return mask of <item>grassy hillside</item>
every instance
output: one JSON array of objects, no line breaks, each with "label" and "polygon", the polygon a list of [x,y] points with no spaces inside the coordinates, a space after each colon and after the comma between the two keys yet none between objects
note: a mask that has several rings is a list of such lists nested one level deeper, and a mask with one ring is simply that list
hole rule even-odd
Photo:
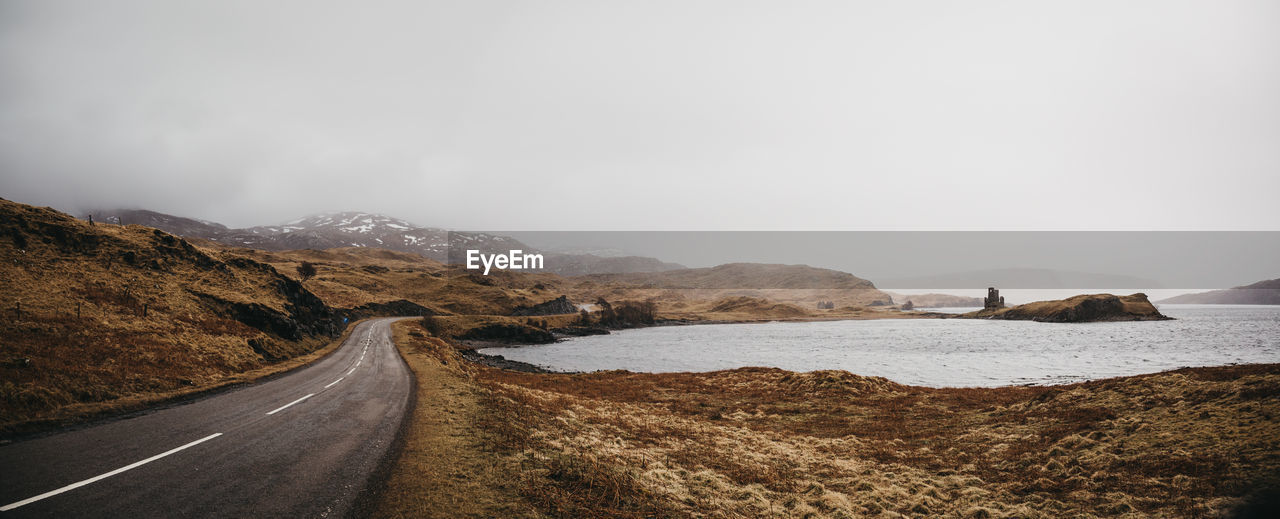
[{"label": "grassy hillside", "polygon": [[213,384],[227,377],[299,356],[327,343],[340,331],[331,309],[301,284],[264,263],[232,253],[202,248],[163,232],[139,226],[91,225],[60,212],[0,200],[0,407],[1,425],[57,416],[56,411],[76,406]]},{"label": "grassy hillside", "polygon": [[[575,303],[652,301],[659,320],[723,321],[900,316],[898,312],[881,312],[857,304],[889,298],[868,282],[845,273],[807,267],[739,264],[672,272],[666,283],[639,282],[645,275],[569,277],[496,271],[487,276],[408,253],[368,248],[268,252],[232,247],[201,239],[186,240],[153,228],[86,222],[53,210],[0,200],[0,417],[0,430],[20,424],[78,416],[112,408],[112,402],[135,401],[212,386],[315,350],[337,334],[343,320],[378,315],[434,315],[455,337],[507,337],[509,329],[521,328],[514,336],[549,340],[545,330],[530,328],[525,319],[507,317],[515,310],[566,295]],[[547,316],[549,327],[568,326],[577,315]],[[315,277],[302,281],[297,269],[305,261],[317,267]],[[817,310],[816,301],[838,301],[837,309]]]},{"label": "grassy hillside", "polygon": [[614,274],[599,274],[580,277],[603,285],[618,285],[659,290],[691,300],[714,300],[737,297],[756,297],[794,305],[806,310],[815,308],[818,301],[831,301],[838,307],[856,307],[872,305],[892,305],[892,297],[877,289],[872,282],[844,272],[799,265],[735,263],[706,268],[682,269],[648,273]]},{"label": "grassy hillside", "polygon": [[975,297],[933,293],[905,295],[891,292],[887,292],[893,299],[894,303],[900,305],[910,301],[917,308],[973,307],[983,307],[983,298]]},{"label": "grassy hillside", "polygon": [[661,272],[621,274],[596,274],[583,277],[600,281],[623,282],[627,284],[679,289],[875,289],[871,282],[843,272],[800,265],[734,263],[705,268],[678,269]]},{"label": "grassy hillside", "polygon": [[[694,269],[645,274],[620,274],[562,277],[557,275],[494,271],[488,276],[411,254],[368,248],[343,248],[320,251],[311,250],[268,252],[238,249],[236,251],[272,265],[281,272],[292,274],[303,260],[318,266],[318,274],[305,285],[334,308],[348,308],[363,304],[403,299],[427,306],[440,315],[508,315],[519,307],[541,303],[566,294],[575,303],[590,304],[601,298],[611,301],[654,301],[661,318],[683,320],[730,320],[895,317],[907,315],[865,307],[873,301],[889,301],[888,295],[875,289],[871,283],[846,273],[800,266],[734,264],[708,269]],[[834,301],[837,307],[829,310],[817,310],[817,301]],[[751,284],[745,280],[758,273],[763,281]],[[737,285],[781,288],[725,288]],[[675,281],[662,281],[670,274]]]},{"label": "grassy hillside", "polygon": [[239,249],[241,253],[270,264],[279,270],[293,275],[301,261],[311,262],[319,270],[316,276],[305,284],[327,303],[336,308],[348,308],[364,304],[404,299],[432,308],[438,314],[508,315],[521,305],[530,305],[556,298],[571,285],[554,274],[530,274],[496,270],[486,276],[455,266],[449,266],[415,254],[368,248],[340,248],[321,251],[311,250],[268,252]]}]

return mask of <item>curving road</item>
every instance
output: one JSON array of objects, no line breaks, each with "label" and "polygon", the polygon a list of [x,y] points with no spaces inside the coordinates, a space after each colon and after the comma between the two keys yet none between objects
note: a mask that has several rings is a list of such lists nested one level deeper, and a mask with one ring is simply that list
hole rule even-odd
[{"label": "curving road", "polygon": [[24,441],[0,447],[0,517],[341,517],[351,513],[356,499],[389,451],[408,409],[413,385],[412,375],[392,344],[389,318],[361,322],[337,351],[310,365],[279,378],[138,416]]}]

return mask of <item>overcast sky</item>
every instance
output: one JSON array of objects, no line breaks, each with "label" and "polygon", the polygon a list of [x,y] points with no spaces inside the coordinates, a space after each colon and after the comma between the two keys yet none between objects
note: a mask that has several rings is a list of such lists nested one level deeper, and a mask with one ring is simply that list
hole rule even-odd
[{"label": "overcast sky", "polygon": [[0,1],[0,197],[70,210],[94,206],[141,207],[240,226],[275,223],[318,211],[378,211],[425,225],[467,229],[536,230],[1250,229],[1280,230],[1280,1],[881,1],[875,2],[613,1],[299,2]]}]

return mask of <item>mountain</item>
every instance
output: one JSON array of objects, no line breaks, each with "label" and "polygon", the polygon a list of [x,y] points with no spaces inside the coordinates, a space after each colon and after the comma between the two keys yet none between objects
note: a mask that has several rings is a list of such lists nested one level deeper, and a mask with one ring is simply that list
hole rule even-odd
[{"label": "mountain", "polygon": [[[450,232],[444,229],[420,227],[403,220],[373,213],[343,212],[313,215],[274,226],[259,226],[241,229],[232,229],[216,223],[170,215],[146,210],[106,210],[93,213],[99,222],[137,224],[152,227],[183,236],[208,239],[228,246],[277,251],[282,250],[315,249],[319,250],[346,247],[371,247],[417,253],[429,258],[441,261],[445,259],[449,248]],[[455,242],[481,244],[486,250],[490,244],[501,250],[528,248],[513,239],[476,233],[456,233]]]},{"label": "mountain", "polygon": [[1132,276],[1031,268],[1005,268],[996,269],[904,278],[878,278],[880,286],[901,289],[978,289],[993,286],[1003,288],[1036,289],[1121,288],[1138,288],[1147,289],[1162,288],[1157,281]]},{"label": "mountain", "polygon": [[110,223],[122,225],[140,225],[164,230],[169,233],[187,237],[196,237],[210,239],[224,234],[230,231],[226,226],[217,223],[171,215],[142,209],[117,209],[115,210],[98,210],[90,211],[82,215],[82,219],[88,219],[91,215],[93,220],[99,223]]},{"label": "mountain", "polygon": [[649,273],[599,274],[585,276],[589,279],[624,283],[655,288],[678,289],[875,289],[874,283],[848,273],[803,265],[760,264],[755,263],[733,263],[705,268],[690,268]]},{"label": "mountain", "polygon": [[1280,305],[1280,279],[1273,279],[1258,282],[1248,285],[1235,287],[1228,289],[1181,295],[1159,301],[1160,304],[1244,304],[1267,305]]},{"label": "mountain", "polygon": [[903,304],[909,301],[918,308],[976,307],[983,307],[983,298],[933,293],[908,295],[891,292],[887,292],[893,299],[894,304]]},{"label": "mountain", "polygon": [[646,272],[677,269],[684,266],[651,258],[634,256],[606,257],[589,254],[567,254],[539,251],[511,237],[486,233],[450,231],[445,229],[419,226],[404,220],[374,213],[356,212],[343,212],[312,215],[278,225],[232,229],[220,224],[145,210],[100,210],[89,213],[99,222],[137,224],[160,229],[181,236],[208,239],[224,245],[270,251],[313,249],[320,250],[349,247],[378,248],[418,254],[429,259],[456,264],[465,262],[465,251],[471,249],[479,250],[487,254],[502,253],[517,249],[530,253],[544,253],[544,271],[564,275],[578,275],[611,272]]},{"label": "mountain", "polygon": [[[229,250],[203,247],[163,231],[138,225],[90,224],[54,210],[0,200],[0,296],[5,302],[0,332],[0,431],[8,422],[41,416],[57,408],[221,383],[236,374],[267,366],[311,352],[339,333],[342,317],[298,281],[263,263]],[[190,224],[138,212],[135,216]]]},{"label": "mountain", "polygon": [[834,301],[838,306],[892,305],[892,297],[876,288],[872,282],[845,272],[801,265],[733,263],[704,268],[690,268],[643,273],[597,274],[580,276],[584,279],[604,284],[619,284],[654,289],[686,291],[699,298],[710,299],[739,296],[762,297],[813,309],[819,301]]},{"label": "mountain", "polygon": [[576,276],[603,273],[638,273],[668,271],[687,268],[677,263],[664,262],[656,258],[636,256],[599,256],[594,254],[552,253],[545,253],[545,260],[549,271],[565,276]]}]

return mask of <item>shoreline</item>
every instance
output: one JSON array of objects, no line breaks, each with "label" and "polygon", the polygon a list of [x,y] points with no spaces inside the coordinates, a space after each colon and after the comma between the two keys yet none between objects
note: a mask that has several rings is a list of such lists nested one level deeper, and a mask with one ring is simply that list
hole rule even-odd
[{"label": "shoreline", "polygon": [[[599,362],[587,372],[576,366],[556,366],[554,358],[528,359],[551,363],[546,365],[507,358],[504,354],[513,353],[500,350],[542,345],[533,342],[474,341],[451,341],[464,357],[474,363],[509,371],[538,374],[576,374],[621,371],[638,374],[691,373],[711,373],[741,369],[777,369],[799,374],[831,370],[862,376],[882,377],[900,384],[935,389],[962,388],[1047,387],[1065,387],[1098,381],[1156,374],[1187,369],[1226,369],[1236,367],[1274,364],[1276,360],[1266,356],[1246,356],[1242,358],[1200,358],[1195,356],[1177,359],[1159,366],[1132,366],[1132,370],[1101,372],[1067,372],[1048,370],[1043,376],[1021,377],[1015,373],[1005,377],[995,374],[984,382],[967,379],[973,377],[931,376],[903,374],[901,369],[869,373],[855,366],[826,368],[827,364],[810,362],[777,363],[755,357],[740,359],[743,363],[729,362],[733,352],[720,352],[721,360],[699,369],[698,363],[678,363],[674,366],[667,366],[632,363],[633,369],[617,367],[616,363]],[[746,324],[876,320],[883,319],[814,317],[762,319],[682,319],[662,318],[656,324],[606,330],[610,333],[635,328],[721,324]],[[958,315],[929,312],[910,316],[916,318],[958,317]],[[556,333],[556,342],[586,335]],[[756,332],[748,331],[728,332],[749,338]],[[691,354],[677,351],[667,351],[677,358]],[[913,324],[904,323],[890,327],[916,328]],[[1043,333],[1055,334],[1048,326]],[[644,346],[643,336],[636,345]],[[500,351],[478,351],[493,348]]]}]

